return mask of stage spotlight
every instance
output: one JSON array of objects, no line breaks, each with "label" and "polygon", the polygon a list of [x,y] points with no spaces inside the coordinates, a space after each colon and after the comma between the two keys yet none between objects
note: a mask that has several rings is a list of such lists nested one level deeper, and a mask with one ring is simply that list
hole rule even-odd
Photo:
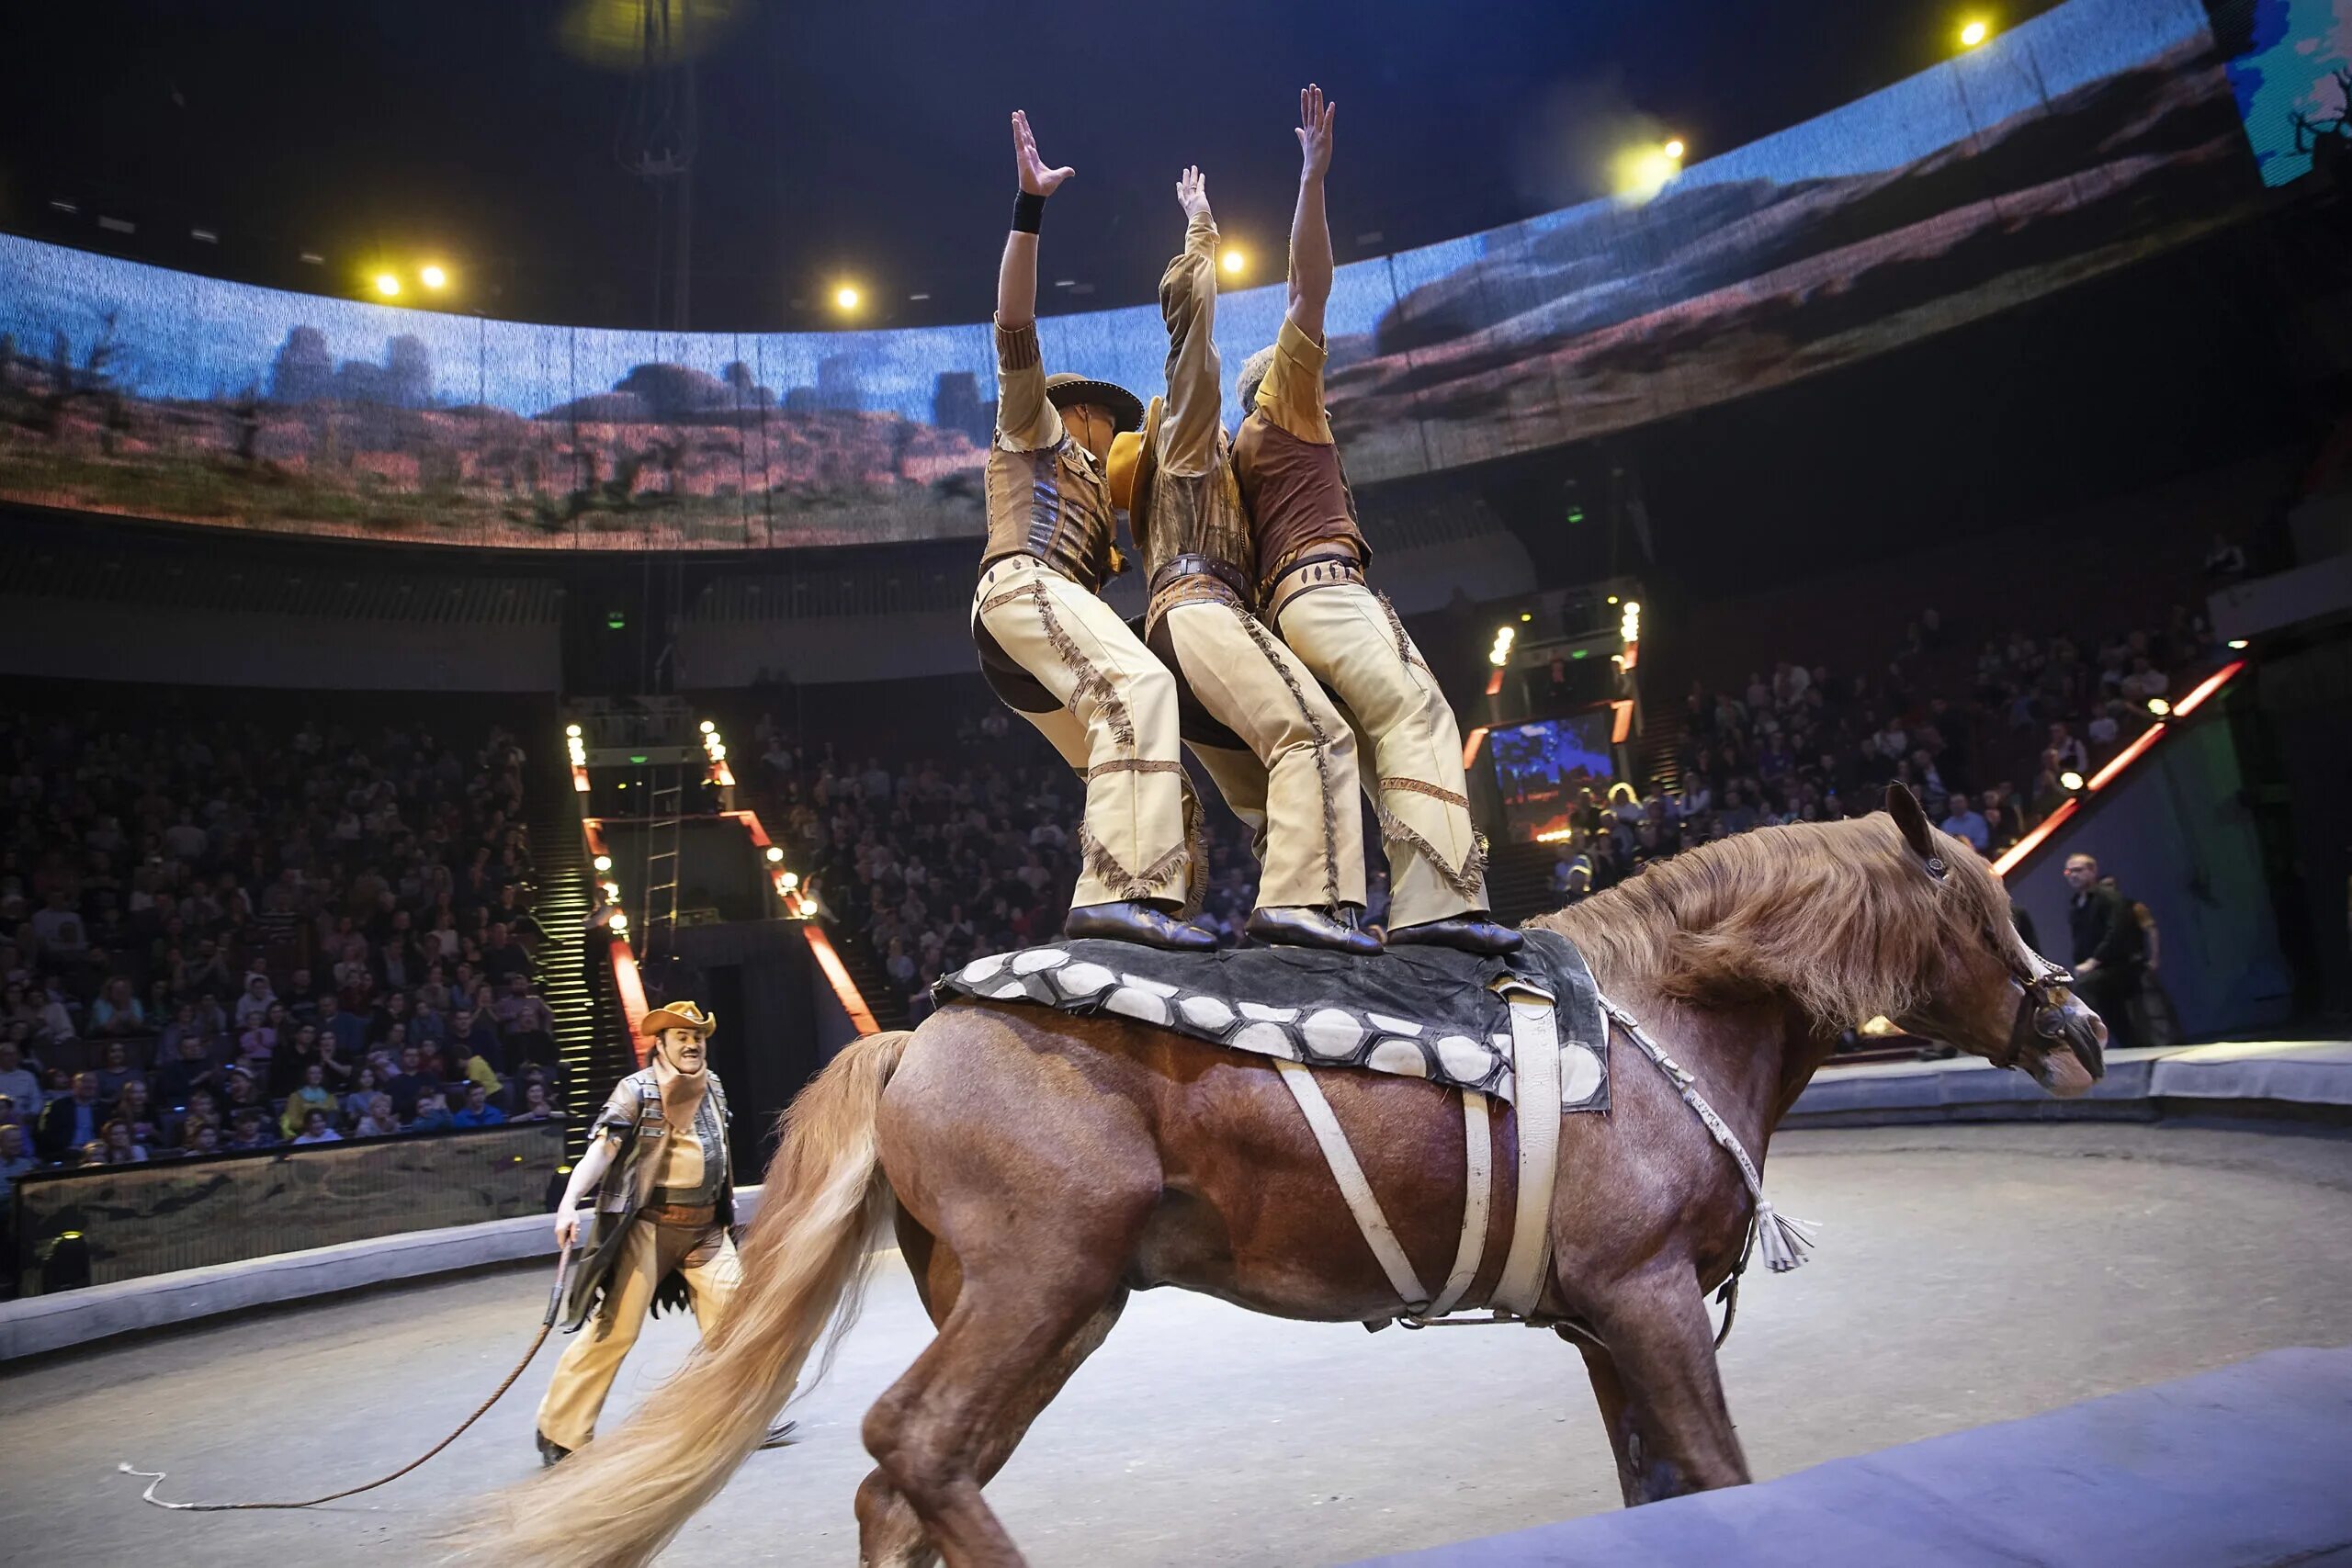
[{"label": "stage spotlight", "polygon": [[862,297],[860,291],[853,285],[842,285],[836,288],[832,299],[838,310],[844,312],[854,312],[858,310]]},{"label": "stage spotlight", "polygon": [[566,726],[565,733],[568,738],[576,739],[580,738],[582,733],[582,727],[576,723]]},{"label": "stage spotlight", "polygon": [[628,919],[625,912],[616,912],[610,922],[610,928],[616,932],[626,932],[628,927]]},{"label": "stage spotlight", "polygon": [[1686,143],[1679,137],[1668,140],[1662,151],[1668,159],[1679,162],[1684,157],[1687,151]]},{"label": "stage spotlight", "polygon": [[594,857],[593,863],[594,869],[600,873],[610,872],[613,863],[612,858],[606,854],[599,854]]},{"label": "stage spotlight", "polygon": [[796,873],[785,872],[778,879],[778,886],[780,890],[786,893],[792,892],[799,886],[799,879]]},{"label": "stage spotlight", "polygon": [[445,287],[448,280],[447,271],[439,265],[426,265],[420,270],[419,276],[421,282],[427,288],[437,289]]},{"label": "stage spotlight", "polygon": [[1609,175],[1612,191],[1619,200],[1638,205],[1653,198],[1681,171],[1679,156],[1668,151],[1668,144],[1649,143],[1622,150],[1611,159]]},{"label": "stage spotlight", "polygon": [[1991,35],[1988,24],[1980,19],[1971,19],[1962,28],[1958,37],[1962,47],[1972,49],[1981,45]]},{"label": "stage spotlight", "polygon": [[401,292],[401,286],[398,278],[390,273],[381,273],[375,276],[373,282],[373,287],[379,294],[388,298],[395,297]]},{"label": "stage spotlight", "polygon": [[785,852],[780,846],[771,845],[765,850],[765,858],[771,863],[781,862],[785,857]]},{"label": "stage spotlight", "polygon": [[2063,788],[2071,793],[2079,793],[2084,788],[2085,781],[2083,775],[2073,770],[2068,770],[2061,773],[2059,781]]},{"label": "stage spotlight", "polygon": [[2229,639],[2226,646],[2233,650],[2245,650],[2250,645],[2248,639],[2241,638]]},{"label": "stage spotlight", "polygon": [[2147,700],[2147,710],[2155,716],[2161,718],[2170,715],[2171,705],[2167,700],[2162,697],[2153,697]]},{"label": "stage spotlight", "polygon": [[1245,254],[1236,248],[1228,247],[1222,252],[1219,263],[1227,275],[1238,276],[1246,268],[1247,261]]},{"label": "stage spotlight", "polygon": [[707,719],[700,722],[699,728],[700,733],[707,736],[714,734],[717,728],[715,721]]}]

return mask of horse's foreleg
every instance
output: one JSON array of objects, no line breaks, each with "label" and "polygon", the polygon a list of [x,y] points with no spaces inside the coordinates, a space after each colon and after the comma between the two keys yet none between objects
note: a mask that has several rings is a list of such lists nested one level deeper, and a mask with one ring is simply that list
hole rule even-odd
[{"label": "horse's foreleg", "polygon": [[1689,1269],[1662,1267],[1630,1280],[1592,1303],[1593,1326],[1605,1349],[1584,1348],[1589,1374],[1616,1458],[1623,1498],[1629,1506],[1699,1490],[1745,1483],[1751,1479],[1724,1402],[1703,1296]]},{"label": "horse's foreleg", "polygon": [[[983,1436],[978,1479],[984,1486],[1009,1459],[1029,1427],[1080,1366],[1107,1337],[1125,1303],[1127,1292],[1123,1287],[1034,1375],[1019,1397]],[[857,1493],[856,1510],[860,1525],[860,1568],[930,1568],[938,1556],[911,1504],[879,1468],[868,1476]]]}]

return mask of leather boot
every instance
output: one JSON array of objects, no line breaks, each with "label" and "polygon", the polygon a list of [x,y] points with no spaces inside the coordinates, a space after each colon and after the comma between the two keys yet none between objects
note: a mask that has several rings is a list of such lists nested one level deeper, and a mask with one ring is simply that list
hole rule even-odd
[{"label": "leather boot", "polygon": [[551,1467],[571,1454],[571,1450],[557,1444],[543,1432],[535,1429],[536,1444],[544,1467]]},{"label": "leather boot", "polygon": [[1249,937],[1267,944],[1306,947],[1364,956],[1376,956],[1384,951],[1379,938],[1355,925],[1352,909],[1337,915],[1321,908],[1303,906],[1262,908],[1254,910],[1245,928]]},{"label": "leather boot", "polygon": [[1487,955],[1501,955],[1518,951],[1523,944],[1523,936],[1517,931],[1496,922],[1482,911],[1390,930],[1387,940],[1394,944],[1440,945]]},{"label": "leather boot", "polygon": [[1217,945],[1214,936],[1139,901],[1123,901],[1074,908],[1066,919],[1063,934],[1071,938],[1100,938],[1135,942],[1170,951],[1210,951]]}]

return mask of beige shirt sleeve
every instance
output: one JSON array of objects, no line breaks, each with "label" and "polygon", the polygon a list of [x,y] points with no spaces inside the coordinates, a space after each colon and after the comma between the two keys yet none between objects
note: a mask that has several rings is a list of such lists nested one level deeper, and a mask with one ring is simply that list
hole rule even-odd
[{"label": "beige shirt sleeve", "polygon": [[1279,332],[1273,358],[1256,395],[1256,405],[1274,424],[1297,440],[1317,444],[1336,444],[1324,402],[1323,373],[1328,351],[1285,316]]},{"label": "beige shirt sleeve", "polygon": [[1017,452],[1037,451],[1058,446],[1064,432],[1058,412],[1046,398],[1036,324],[1034,321],[1013,330],[998,325],[995,331],[999,372],[997,441],[1001,447]]},{"label": "beige shirt sleeve", "polygon": [[1221,427],[1221,363],[1214,341],[1217,229],[1205,211],[1191,220],[1184,251],[1170,262],[1161,280],[1160,296],[1170,343],[1166,369],[1168,403],[1159,429],[1159,466],[1171,475],[1193,478],[1207,472],[1215,457],[1216,435]]}]

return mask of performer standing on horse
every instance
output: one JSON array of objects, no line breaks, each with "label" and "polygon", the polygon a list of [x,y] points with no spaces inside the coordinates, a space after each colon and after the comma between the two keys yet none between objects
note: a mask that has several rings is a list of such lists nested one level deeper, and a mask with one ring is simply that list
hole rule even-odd
[{"label": "performer standing on horse", "polygon": [[1079,832],[1081,863],[1065,930],[1072,937],[1109,937],[1172,949],[1210,949],[1215,939],[1177,919],[1188,900],[1192,866],[1174,682],[1097,592],[1101,582],[1123,569],[1102,460],[1116,433],[1135,429],[1143,412],[1136,395],[1109,382],[1043,371],[1035,317],[1037,244],[1046,200],[1075,171],[1045,166],[1023,112],[1012,116],[1020,188],[1001,268],[995,329],[1000,389],[996,433],[986,465],[988,533],[971,623],[984,673],[1002,701],[1029,718],[1085,781],[1085,807]]},{"label": "performer standing on horse", "polygon": [[1387,601],[1368,587],[1364,568],[1372,553],[1360,529],[1323,399],[1324,318],[1334,271],[1323,187],[1332,149],[1336,109],[1312,84],[1301,96],[1298,140],[1304,159],[1292,232],[1287,310],[1275,344],[1250,357],[1238,380],[1245,415],[1231,454],[1251,526],[1257,567],[1253,603],[1314,678],[1335,692],[1367,735],[1364,777],[1386,842],[1391,872],[1390,942],[1441,944],[1485,953],[1513,952],[1522,938],[1488,917],[1484,876],[1486,851],[1470,820],[1460,731],[1446,698]]},{"label": "performer standing on horse", "polygon": [[[589,1440],[616,1373],[656,1303],[675,1306],[683,1291],[706,1339],[726,1316],[742,1277],[729,1228],[734,1217],[724,1088],[707,1064],[707,1041],[717,1023],[690,1000],[647,1013],[639,1027],[654,1040],[650,1066],[620,1080],[592,1129],[588,1149],[573,1170],[555,1216],[559,1246],[570,1246],[578,1235],[577,1203],[594,1190],[594,1220],[583,1258],[571,1276],[564,1304],[564,1330],[577,1334],[559,1361],[537,1417],[537,1441],[543,1463],[552,1465]],[[775,1425],[763,1447],[782,1443],[794,1424]]]},{"label": "performer standing on horse", "polygon": [[1139,435],[1122,435],[1111,446],[1113,499],[1126,507],[1148,579],[1146,643],[1179,681],[1184,738],[1235,813],[1256,830],[1261,867],[1258,904],[1245,929],[1257,941],[1376,955],[1380,940],[1357,925],[1365,895],[1361,816],[1354,800],[1354,735],[1307,670],[1256,617],[1251,607],[1255,552],[1221,412],[1221,362],[1213,340],[1218,235],[1199,169],[1187,168],[1176,189],[1188,223],[1185,245],[1162,274],[1160,298],[1169,340],[1166,396],[1153,400]]}]

